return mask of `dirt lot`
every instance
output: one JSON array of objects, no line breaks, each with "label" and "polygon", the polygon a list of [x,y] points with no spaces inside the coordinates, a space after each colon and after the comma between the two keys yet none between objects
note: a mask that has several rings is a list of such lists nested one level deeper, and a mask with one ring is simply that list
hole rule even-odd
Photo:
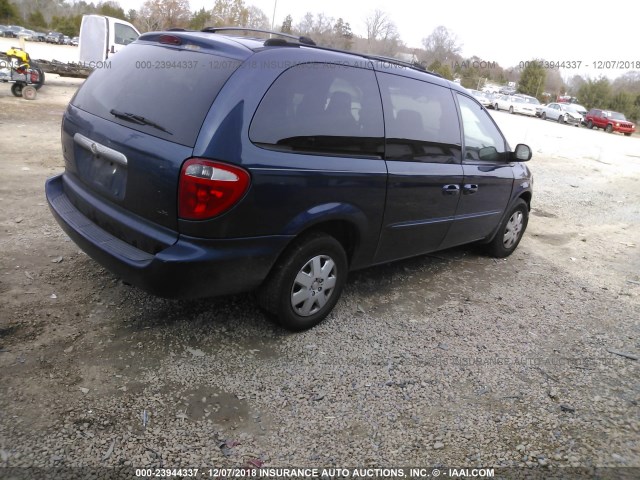
[{"label": "dirt lot", "polygon": [[[529,228],[518,250],[507,260],[494,261],[471,248],[457,249],[352,274],[336,310],[319,328],[292,336],[266,320],[250,295],[190,302],[160,300],[127,286],[93,262],[70,241],[53,220],[43,195],[43,181],[63,169],[59,140],[61,114],[80,81],[50,77],[34,102],[12,97],[8,87],[0,84],[0,371],[0,465],[7,467],[242,467],[472,466],[601,467],[640,467],[640,329],[640,140],[500,113],[493,114],[513,144],[523,141],[533,146],[534,198]],[[615,477],[640,476],[640,470],[618,470]]]}]

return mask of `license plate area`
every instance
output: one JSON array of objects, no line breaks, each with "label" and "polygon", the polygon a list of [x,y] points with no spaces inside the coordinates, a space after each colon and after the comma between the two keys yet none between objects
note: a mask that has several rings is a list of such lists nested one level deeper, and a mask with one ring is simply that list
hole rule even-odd
[{"label": "license plate area", "polygon": [[77,133],[74,137],[75,147],[76,167],[80,178],[94,189],[114,199],[121,201],[125,198],[127,178],[127,159],[125,155],[117,151],[93,141]]}]

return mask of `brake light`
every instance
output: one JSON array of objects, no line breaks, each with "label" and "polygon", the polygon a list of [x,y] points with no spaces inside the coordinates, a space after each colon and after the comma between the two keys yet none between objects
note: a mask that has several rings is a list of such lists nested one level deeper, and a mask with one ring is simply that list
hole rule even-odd
[{"label": "brake light", "polygon": [[178,198],[178,210],[180,218],[190,220],[202,220],[212,218],[225,212],[238,202],[246,192],[250,183],[250,177],[247,171],[238,167],[209,160],[193,158],[188,160],[183,164],[180,176]]},{"label": "brake light", "polygon": [[160,35],[158,39],[159,43],[171,45],[175,45],[177,46],[182,45],[182,40],[178,37],[174,35]]}]

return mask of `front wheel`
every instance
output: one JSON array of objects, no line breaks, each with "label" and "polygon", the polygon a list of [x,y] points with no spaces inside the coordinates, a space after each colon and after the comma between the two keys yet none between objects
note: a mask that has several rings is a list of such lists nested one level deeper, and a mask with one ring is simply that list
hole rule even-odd
[{"label": "front wheel", "polygon": [[560,115],[557,120],[559,124],[560,123],[564,123],[564,116]]},{"label": "front wheel", "polygon": [[35,99],[37,95],[37,91],[35,87],[31,85],[26,85],[22,90],[22,97],[27,100],[35,100]]},{"label": "front wheel", "polygon": [[625,136],[631,136],[631,133],[624,133]]},{"label": "front wheel", "polygon": [[501,224],[494,238],[486,247],[488,253],[497,258],[503,258],[511,255],[518,245],[526,229],[528,222],[529,210],[525,200],[519,199],[509,212]]},{"label": "front wheel", "polygon": [[494,106],[494,109],[497,111],[499,111],[499,108],[497,102]]},{"label": "front wheel", "polygon": [[606,127],[605,131],[608,133],[612,133],[613,129],[612,125],[610,124],[609,123]]},{"label": "front wheel", "polygon": [[509,112],[510,114],[514,114],[514,110],[513,107],[509,107]]},{"label": "front wheel", "polygon": [[541,119],[544,120],[546,120],[547,117],[545,112],[544,111],[541,115]]},{"label": "front wheel", "polygon": [[258,293],[258,302],[262,308],[276,316],[280,324],[291,331],[300,331],[308,329],[318,324],[329,314],[336,304],[342,292],[346,280],[348,268],[347,256],[343,247],[335,238],[323,233],[312,233],[301,238],[292,245],[278,262]]},{"label": "front wheel", "polygon": [[593,123],[590,119],[587,123],[587,127],[588,129],[592,129],[593,127]]}]

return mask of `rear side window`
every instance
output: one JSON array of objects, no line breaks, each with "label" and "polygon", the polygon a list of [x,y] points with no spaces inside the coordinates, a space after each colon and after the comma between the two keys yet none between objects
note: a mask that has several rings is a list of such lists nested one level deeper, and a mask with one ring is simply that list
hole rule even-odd
[{"label": "rear side window", "polygon": [[373,71],[343,65],[310,63],[292,67],[280,75],[264,96],[253,119],[249,132],[251,140],[260,147],[282,151],[332,155],[359,156],[381,158],[384,151],[382,109],[379,92]]},{"label": "rear side window", "polygon": [[[187,50],[143,44],[131,44],[112,57],[103,68],[96,69],[83,84],[72,101],[74,106],[103,118],[123,125],[173,142],[192,147],[212,102],[226,81],[239,65],[238,61]],[[112,110],[141,117],[157,126],[148,125],[114,116]],[[210,68],[213,64],[217,65],[216,69]]]},{"label": "rear side window", "polygon": [[453,97],[449,89],[426,82],[390,74],[378,73],[385,112],[385,120],[387,136],[386,157],[390,160],[416,161],[434,163],[459,163],[461,138],[458,117]]}]

